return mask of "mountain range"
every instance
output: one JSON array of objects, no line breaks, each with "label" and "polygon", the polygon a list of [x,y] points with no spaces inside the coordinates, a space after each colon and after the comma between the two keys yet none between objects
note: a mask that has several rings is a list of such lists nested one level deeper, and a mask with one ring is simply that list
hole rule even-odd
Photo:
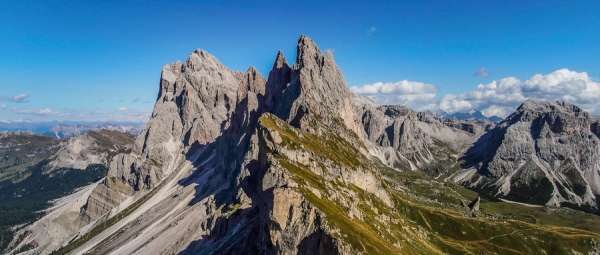
[{"label": "mountain range", "polygon": [[0,242],[0,250],[4,249],[14,237],[14,233],[17,228],[33,221],[44,215],[46,210],[54,204],[54,200],[70,194],[81,187],[97,181],[105,176],[110,159],[116,154],[129,151],[134,140],[130,134],[109,130],[88,131],[88,132],[66,139],[60,139],[50,136],[37,135],[27,132],[0,132],[0,189]]},{"label": "mountain range", "polygon": [[[311,38],[302,35],[297,43],[296,62],[290,65],[282,52],[277,52],[269,77],[264,77],[252,66],[244,72],[230,70],[206,50],[195,50],[186,61],[165,65],[162,70],[158,95],[151,118],[130,148],[111,155],[105,177],[62,198],[40,219],[19,229],[7,249],[9,253],[38,254],[597,254],[600,250],[600,233],[597,197],[600,193],[600,124],[577,106],[562,102],[526,101],[512,114],[502,121],[467,117],[450,118],[427,112],[418,112],[402,106],[377,105],[351,92],[331,53],[322,52]],[[74,158],[57,156],[61,162],[92,162],[89,157]]]},{"label": "mountain range", "polygon": [[139,134],[144,127],[145,123],[141,122],[122,122],[100,121],[57,121],[35,122],[28,121],[4,122],[0,121],[0,132],[29,132],[40,135],[53,136],[59,139],[66,138],[79,135],[91,130],[111,130],[129,133],[133,135]]},{"label": "mountain range", "polygon": [[447,112],[442,113],[444,117],[449,119],[468,120],[481,120],[485,121],[485,120],[498,123],[499,122],[503,120],[502,118],[494,115],[495,116],[485,116],[482,112],[477,110],[472,110],[474,111],[467,112],[463,112],[445,113]]}]

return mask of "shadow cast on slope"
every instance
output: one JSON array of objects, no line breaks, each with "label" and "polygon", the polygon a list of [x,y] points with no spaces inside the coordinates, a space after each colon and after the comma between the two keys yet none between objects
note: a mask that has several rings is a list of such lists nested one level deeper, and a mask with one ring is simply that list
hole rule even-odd
[{"label": "shadow cast on slope", "polygon": [[462,162],[461,167],[465,169],[475,167],[480,175],[489,176],[491,175],[488,168],[489,164],[493,159],[494,156],[497,152],[502,143],[503,140],[506,133],[506,128],[496,127],[491,130],[480,137],[464,154],[460,159]]},{"label": "shadow cast on slope", "polygon": [[[248,111],[248,99],[246,98],[239,103],[234,112],[231,125],[212,143],[205,146],[196,145],[197,149],[191,150],[186,156],[194,165],[194,172],[188,177],[179,181],[180,185],[196,184],[196,194],[190,204],[195,204],[214,194],[215,203],[217,208],[224,206],[224,215],[208,221],[212,232],[192,242],[183,250],[180,254],[256,254],[265,253],[270,243],[267,230],[262,228],[265,218],[261,216],[268,212],[272,206],[272,194],[266,191],[262,191],[261,182],[268,167],[261,163],[266,161],[259,159],[246,160],[246,155],[252,145],[252,137],[256,135],[258,119],[263,113],[263,96],[259,94],[258,99],[259,103],[257,109]],[[240,188],[252,201],[252,206],[248,208],[240,208]],[[202,150],[200,155],[196,160],[193,151]],[[249,175],[242,178],[240,176],[244,169]]]}]

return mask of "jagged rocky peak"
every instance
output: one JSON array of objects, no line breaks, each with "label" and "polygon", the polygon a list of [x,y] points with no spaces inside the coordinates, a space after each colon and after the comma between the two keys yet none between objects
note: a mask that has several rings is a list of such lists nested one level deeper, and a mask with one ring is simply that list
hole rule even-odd
[{"label": "jagged rocky peak", "polygon": [[289,68],[287,61],[283,52],[282,51],[278,51],[276,57],[276,58],[273,69],[281,69],[287,67]]},{"label": "jagged rocky peak", "polygon": [[[557,126],[562,126],[570,124],[578,124],[589,125],[590,119],[590,115],[582,109],[575,105],[562,101],[551,102],[547,101],[527,100],[518,107],[516,111],[507,118],[511,121],[529,121],[543,116],[547,121],[552,122],[556,121]],[[564,122],[568,119],[574,121],[571,123]]]},{"label": "jagged rocky peak", "polygon": [[597,210],[600,190],[600,140],[591,131],[592,124],[589,114],[577,106],[564,102],[547,102],[530,100],[523,103],[517,110],[498,125],[480,138],[467,152],[464,157],[466,170],[456,175],[456,180],[476,188],[484,189],[493,195],[515,200],[552,206],[559,206],[564,204]]},{"label": "jagged rocky peak", "polygon": [[[141,148],[138,153],[150,158],[160,155],[171,155],[177,150],[177,146],[181,141],[185,147],[195,144],[204,145],[214,141],[230,124],[230,118],[236,107],[237,103],[246,96],[247,91],[262,93],[264,89],[264,80],[254,68],[250,68],[246,74],[235,72],[224,66],[213,56],[204,50],[195,50],[184,64],[178,63],[165,66],[161,76],[161,90],[152,117],[144,134],[138,141]],[[170,162],[168,158],[156,158],[158,162]]]},{"label": "jagged rocky peak", "polygon": [[359,96],[353,97],[356,117],[357,115],[360,123],[362,134],[358,136],[363,138],[369,146],[369,150],[387,164],[399,169],[412,170],[424,170],[437,176],[441,173],[437,170],[429,171],[438,162],[446,162],[449,169],[453,163],[448,163],[454,160],[467,146],[471,144],[484,128],[477,123],[472,124],[471,130],[455,123],[449,123],[444,121],[432,112],[416,112],[405,106],[393,105],[386,105],[378,106],[367,99]]},{"label": "jagged rocky peak", "polygon": [[[237,98],[236,94],[239,78],[234,73],[224,66],[213,56],[203,50],[195,50],[184,64],[179,62],[164,66],[161,75],[159,95],[150,121],[144,133],[137,141],[137,152],[151,157],[152,151],[156,149],[154,145],[159,145],[170,141],[180,141],[184,135],[188,135],[185,139],[185,144],[190,145],[195,142],[206,144],[216,137],[220,124],[226,120]],[[202,123],[193,123],[202,117]],[[199,128],[202,124],[206,128]],[[200,132],[192,132],[196,129]]]},{"label": "jagged rocky peak", "polygon": [[192,149],[198,150],[214,141],[229,129],[240,129],[242,125],[232,122],[249,123],[250,113],[258,109],[265,91],[265,80],[255,68],[251,66],[245,73],[233,71],[221,64],[219,60],[205,50],[195,50],[183,64],[179,62],[164,66],[161,75],[159,95],[151,117],[144,132],[137,138],[135,147],[132,153],[117,155],[111,163],[106,180],[95,188],[81,213],[90,221],[107,213],[135,191],[152,189],[165,178],[177,169],[178,165],[192,153]]},{"label": "jagged rocky peak", "polygon": [[270,109],[275,110],[279,102],[285,88],[287,88],[291,79],[291,70],[284,55],[282,51],[278,51],[271,71],[270,71],[266,87],[266,97],[265,101],[266,107]]},{"label": "jagged rocky peak", "polygon": [[410,114],[415,112],[411,109],[405,106],[399,105],[383,105],[377,108],[381,109],[383,111],[385,115],[393,118],[402,116],[406,116]]},{"label": "jagged rocky peak", "polygon": [[313,40],[306,36],[301,36],[297,45],[297,63],[289,67],[282,53],[278,53],[271,72],[267,86],[267,104],[275,114],[295,126],[305,129],[310,128],[309,119],[313,118],[325,123],[344,127],[355,132],[359,130],[354,117],[354,112],[351,99],[352,95],[344,79],[331,54],[321,52],[321,51]]},{"label": "jagged rocky peak", "polygon": [[302,92],[306,97],[308,108],[316,108],[316,113],[325,118],[329,115],[338,113],[342,116],[330,116],[333,117],[343,117],[347,110],[343,108],[350,106],[349,98],[350,92],[341,72],[338,68],[333,58],[333,54],[323,54],[312,40],[306,36],[299,38],[297,63],[299,66],[300,76],[298,81]]},{"label": "jagged rocky peak", "polygon": [[238,103],[242,101],[248,96],[248,92],[252,92],[255,97],[259,95],[264,96],[266,91],[266,81],[260,73],[254,66],[250,66],[244,73],[237,73],[241,82],[238,92],[237,99]]},{"label": "jagged rocky peak", "polygon": [[305,67],[310,68],[320,67],[321,69],[327,65],[332,66],[337,69],[335,65],[334,61],[331,55],[326,54],[322,54],[320,50],[314,41],[310,38],[302,34],[298,41],[297,56],[299,68]]}]

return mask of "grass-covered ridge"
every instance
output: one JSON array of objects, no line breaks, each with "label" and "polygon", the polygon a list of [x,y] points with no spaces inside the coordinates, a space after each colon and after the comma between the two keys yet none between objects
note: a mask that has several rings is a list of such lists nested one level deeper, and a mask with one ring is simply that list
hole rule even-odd
[{"label": "grass-covered ridge", "polygon": [[331,131],[319,136],[307,132],[303,132],[294,128],[271,114],[267,114],[260,118],[260,124],[268,129],[277,130],[279,134],[283,139],[283,145],[295,149],[303,149],[328,158],[345,166],[352,167],[357,167],[363,164],[366,159],[352,144],[336,135]]},{"label": "grass-covered ridge", "polygon": [[[476,197],[476,193],[454,184],[438,181],[417,172],[400,172],[385,166],[375,159],[369,159],[353,147],[356,141],[349,142],[323,127],[325,131],[318,135],[301,131],[271,115],[264,115],[260,122],[263,127],[278,134],[282,139],[281,145],[287,150],[306,151],[315,156],[313,160],[325,162],[308,166],[288,158],[285,154],[273,151],[275,164],[287,170],[291,177],[298,185],[297,190],[315,207],[324,214],[328,224],[337,230],[336,238],[342,239],[354,248],[367,254],[571,254],[578,252],[583,254],[600,247],[600,236],[599,232],[600,217],[570,210],[545,211],[541,208],[534,208],[483,199],[479,217],[473,218],[466,215],[460,201],[469,201]],[[333,165],[337,169],[368,172],[378,178],[380,189],[390,195],[392,202],[391,206],[379,197],[358,187],[329,169]]]}]

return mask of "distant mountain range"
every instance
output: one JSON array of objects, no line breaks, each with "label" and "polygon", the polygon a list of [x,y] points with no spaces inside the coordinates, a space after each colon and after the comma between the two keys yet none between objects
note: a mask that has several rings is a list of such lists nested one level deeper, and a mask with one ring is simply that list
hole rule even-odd
[{"label": "distant mountain range", "polygon": [[498,123],[499,122],[503,120],[501,117],[495,116],[485,116],[482,112],[477,110],[472,110],[474,111],[466,112],[461,112],[449,113],[443,112],[442,114],[445,118],[461,120],[484,120]]},{"label": "distant mountain range", "polygon": [[110,159],[116,154],[130,151],[133,141],[133,136],[129,134],[110,130],[89,130],[82,134],[73,136],[68,139],[58,139],[51,136],[33,134],[29,132],[0,132],[0,254],[13,238],[15,226],[28,224],[45,213],[45,209],[56,204],[54,200],[70,194],[81,187],[97,181],[105,176]]},{"label": "distant mountain range", "polygon": [[135,135],[139,134],[144,127],[145,123],[141,122],[107,122],[103,121],[94,122],[72,121],[58,121],[36,122],[30,122],[22,121],[14,122],[0,121],[0,132],[4,131],[7,132],[23,131],[30,132],[34,134],[52,136],[58,138],[66,138],[81,134],[90,130],[99,130],[103,129],[124,132]]}]

